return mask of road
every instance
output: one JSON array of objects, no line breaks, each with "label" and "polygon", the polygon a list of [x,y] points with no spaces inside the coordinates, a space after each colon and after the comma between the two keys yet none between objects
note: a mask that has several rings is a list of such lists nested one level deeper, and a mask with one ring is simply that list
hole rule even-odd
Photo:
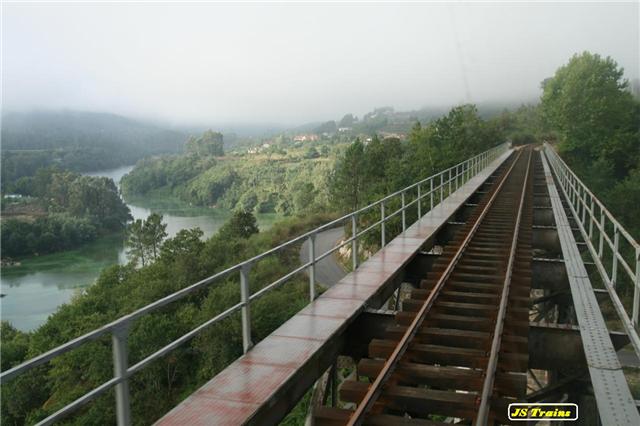
[{"label": "road", "polygon": [[[338,262],[332,254],[319,261],[316,265],[316,282],[322,284],[328,288],[337,282],[346,275],[344,268]],[[342,227],[327,230],[317,234],[315,242],[315,249],[316,255],[321,255],[332,248],[343,238],[344,232]],[[301,247],[300,258],[301,262],[305,263],[309,261],[309,252],[308,241],[305,241]]]}]

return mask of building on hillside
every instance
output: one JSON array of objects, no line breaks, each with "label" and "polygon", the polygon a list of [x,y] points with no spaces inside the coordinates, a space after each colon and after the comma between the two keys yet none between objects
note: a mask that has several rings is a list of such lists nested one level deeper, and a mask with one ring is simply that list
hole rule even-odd
[{"label": "building on hillside", "polygon": [[300,134],[293,137],[294,142],[305,142],[318,141],[320,137],[316,134]]}]

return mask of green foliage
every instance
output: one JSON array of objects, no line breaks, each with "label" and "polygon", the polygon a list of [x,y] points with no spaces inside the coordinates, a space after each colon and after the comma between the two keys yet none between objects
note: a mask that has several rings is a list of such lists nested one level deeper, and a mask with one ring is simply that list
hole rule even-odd
[{"label": "green foliage", "polygon": [[250,211],[239,210],[234,212],[231,218],[219,229],[219,234],[222,239],[227,238],[231,240],[239,238],[249,238],[250,236],[259,232],[255,217]]},{"label": "green foliage", "polygon": [[637,167],[637,160],[640,153],[640,106],[627,89],[629,84],[623,77],[623,69],[618,67],[615,61],[609,57],[603,58],[596,54],[585,52],[579,55],[574,55],[568,63],[557,70],[553,78],[548,79],[543,83],[542,108],[544,120],[558,132],[560,139],[560,148],[563,155],[580,174],[588,175],[594,161],[601,159],[610,164],[611,179],[623,179],[633,167]]},{"label": "green foliage", "polygon": [[51,167],[39,169],[34,176],[20,179],[22,195],[37,196],[40,203],[48,208],[48,216],[33,218],[29,220],[6,218],[2,221],[2,256],[22,256],[46,253],[73,248],[92,240],[102,233],[112,232],[122,230],[130,218],[129,210],[120,197],[117,187],[110,178],[85,176]]},{"label": "green foliage", "polygon": [[146,220],[138,219],[131,223],[127,229],[127,235],[126,246],[128,247],[127,254],[131,257],[131,262],[135,265],[140,264],[144,266],[149,263],[156,260],[160,253],[163,240],[167,237],[166,229],[167,225],[162,222],[163,216],[157,213],[153,213],[148,216]]},{"label": "green foliage", "polygon": [[[132,265],[112,266],[104,269],[97,281],[69,303],[60,307],[43,326],[33,332],[21,333],[2,323],[1,342],[3,369],[37,355],[208,276],[264,251],[330,219],[325,216],[297,219],[274,225],[269,231],[256,233],[255,222],[249,213],[236,213],[223,230],[205,242],[200,240],[202,233],[199,229],[184,230],[163,242],[158,260],[138,269]],[[220,323],[203,330],[198,336],[130,378],[133,424],[150,424],[238,357],[242,352],[239,316],[233,316]],[[37,422],[112,377],[111,342],[106,338],[80,347],[33,371],[2,386],[2,424],[21,424]],[[232,276],[134,322],[129,337],[130,364],[135,363],[239,301],[239,285],[237,277]],[[252,334],[256,342],[265,337],[308,302],[307,282],[302,278],[293,278],[290,282],[252,303]],[[250,271],[251,292],[257,291],[293,269],[299,262],[297,250],[289,250],[257,263]],[[70,424],[111,424],[114,420],[113,394],[109,393],[103,398],[99,398],[65,421]]]},{"label": "green foliage", "polygon": [[329,184],[332,201],[342,210],[355,210],[360,206],[362,202],[365,184],[364,146],[358,138],[355,142],[348,147],[343,156],[339,158],[329,179]]},{"label": "green foliage", "polygon": [[224,156],[223,141],[223,135],[220,133],[207,130],[200,137],[196,138],[191,137],[186,143],[187,152],[201,156]]},{"label": "green foliage", "polygon": [[31,222],[14,219],[6,219],[1,222],[2,257],[16,257],[34,254],[42,254],[69,249],[93,240],[98,236],[98,230],[92,221],[86,218],[77,218],[65,213],[55,213],[44,217],[40,217]]},{"label": "green foliage", "polygon": [[470,104],[451,109],[449,114],[423,127],[418,122],[414,127],[409,137],[407,145],[394,138],[380,139],[375,135],[366,146],[357,140],[349,147],[338,160],[329,181],[329,189],[334,203],[343,211],[352,211],[445,168],[449,167],[497,144],[503,140],[502,131],[496,123],[482,120],[479,116],[475,107]]},{"label": "green foliage", "polygon": [[623,77],[623,70],[609,57],[603,58],[596,54],[585,52],[573,56],[568,63],[557,70],[554,76],[543,83],[542,109],[545,121],[559,134],[559,151],[570,166],[605,203],[613,214],[638,238],[640,234],[640,218],[637,214],[637,206],[640,201],[639,188],[640,184],[640,104],[628,90],[628,83]]},{"label": "green foliage", "polygon": [[[124,177],[122,181],[123,192],[128,195],[143,194],[152,189],[166,188],[182,199],[195,205],[220,207],[231,210],[239,209],[252,211],[256,213],[277,213],[283,215],[316,212],[325,208],[328,202],[328,193],[325,183],[333,163],[332,159],[288,157],[281,160],[270,160],[266,158],[228,157],[215,161],[210,157],[174,156],[146,160],[138,163],[132,172]],[[309,190],[305,195],[300,193],[305,190]]]}]

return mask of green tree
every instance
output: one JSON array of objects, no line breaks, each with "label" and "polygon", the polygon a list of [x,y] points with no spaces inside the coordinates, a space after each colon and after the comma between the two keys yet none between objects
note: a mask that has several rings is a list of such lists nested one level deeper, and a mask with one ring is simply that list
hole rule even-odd
[{"label": "green tree", "polygon": [[635,165],[640,147],[639,131],[640,121],[640,109],[628,89],[628,81],[623,78],[624,70],[611,58],[585,52],[579,55],[574,55],[567,64],[559,68],[553,77],[543,82],[542,109],[544,120],[559,133],[561,152],[580,173],[588,175],[591,163],[600,158],[610,165],[610,173],[617,179],[624,178]]},{"label": "green tree", "polygon": [[142,219],[138,219],[129,224],[127,231],[127,238],[126,242],[127,250],[127,254],[130,258],[132,263],[136,264],[140,263],[143,267],[146,266],[148,258],[148,247],[146,244],[144,229],[144,222]]},{"label": "green tree", "polygon": [[163,241],[168,235],[166,231],[167,224],[163,223],[163,216],[156,213],[151,213],[145,221],[143,227],[143,231],[146,243],[149,248],[149,253],[154,261],[159,255],[161,245]]},{"label": "green tree", "polygon": [[224,156],[224,150],[223,135],[218,132],[214,132],[211,130],[206,130],[200,137],[196,138],[191,137],[186,144],[187,151],[201,156]]},{"label": "green tree", "polygon": [[357,210],[362,201],[365,184],[365,171],[364,146],[360,140],[356,139],[346,150],[343,156],[337,160],[335,167],[329,177],[329,189],[331,197],[336,206],[344,211],[350,211]]},{"label": "green tree", "polygon": [[231,239],[236,238],[247,238],[259,232],[255,216],[250,211],[238,210],[233,213],[231,218],[220,228],[219,233],[222,238],[227,238]]},{"label": "green tree", "polygon": [[131,223],[128,228],[126,244],[128,248],[127,254],[129,255],[133,264],[140,263],[143,267],[157,259],[160,254],[162,243],[167,235],[166,229],[167,225],[162,222],[163,216],[157,213],[153,213],[148,216],[146,220],[138,219]]}]

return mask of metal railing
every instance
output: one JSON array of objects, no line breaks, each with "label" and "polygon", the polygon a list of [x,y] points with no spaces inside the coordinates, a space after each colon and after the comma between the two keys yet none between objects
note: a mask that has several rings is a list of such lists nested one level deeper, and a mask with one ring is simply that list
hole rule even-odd
[{"label": "metal railing", "polygon": [[[584,240],[593,259],[603,283],[609,294],[613,305],[637,355],[640,356],[640,339],[637,332],[639,321],[640,297],[640,246],[623,227],[566,164],[549,144],[544,143],[544,152],[557,178],[563,193]],[[625,277],[620,275],[621,271],[633,286],[633,302],[630,316],[617,291],[617,286]]]},{"label": "metal railing", "polygon": [[[386,223],[400,214],[403,232],[406,228],[407,209],[414,208],[418,219],[458,188],[509,149],[509,143],[504,143],[467,160],[391,194],[373,203],[314,229],[256,256],[222,271],[158,300],[112,322],[29,360],[0,374],[0,380],[3,384],[24,373],[86,343],[96,340],[110,333],[112,340],[114,374],[112,378],[54,413],[37,424],[42,425],[52,424],[115,386],[116,414],[118,425],[127,425],[131,423],[128,379],[134,374],[195,336],[201,331],[239,311],[241,315],[243,352],[247,352],[253,345],[251,335],[251,303],[289,280],[298,273],[307,271],[309,278],[309,292],[311,302],[316,298],[316,288],[315,267],[318,262],[345,246],[351,245],[353,270],[358,267],[358,240],[379,226],[381,246],[386,246]],[[240,276],[240,302],[232,306],[133,365],[128,365],[128,337],[132,324],[142,316],[181,299],[215,282],[219,282],[235,273]],[[309,261],[252,294],[249,286],[250,270],[258,261],[306,240],[309,248]],[[315,253],[315,241],[317,234],[329,229],[351,224],[351,236],[332,248],[319,255]],[[380,219],[359,230],[358,217],[375,210],[380,209]],[[386,208],[392,201],[401,205],[393,212],[387,215]],[[408,196],[415,195],[412,201],[407,201]]]}]

